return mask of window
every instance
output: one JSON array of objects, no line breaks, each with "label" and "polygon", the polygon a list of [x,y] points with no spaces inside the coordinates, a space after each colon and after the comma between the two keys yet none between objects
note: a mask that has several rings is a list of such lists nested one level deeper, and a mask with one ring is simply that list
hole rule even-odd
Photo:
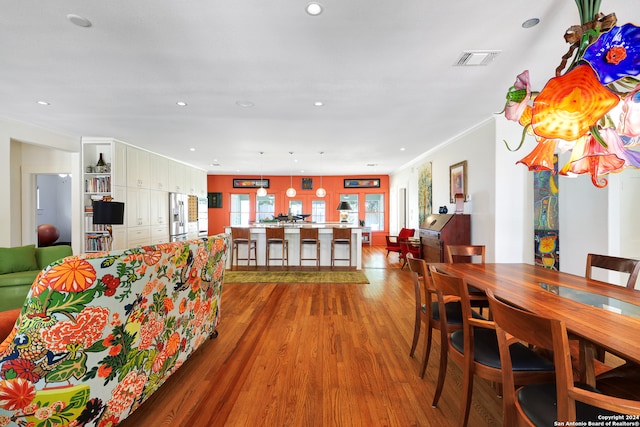
[{"label": "window", "polygon": [[322,223],[326,222],[326,206],[324,200],[312,200],[312,221],[318,223]]},{"label": "window", "polygon": [[256,196],[256,221],[260,222],[264,220],[270,220],[274,219],[275,213],[275,196],[270,194],[265,195],[267,196]]},{"label": "window", "polygon": [[250,202],[248,194],[231,194],[230,221],[231,226],[243,226],[249,225],[250,211]]},{"label": "window", "polygon": [[365,226],[370,227],[372,231],[380,230],[384,230],[384,194],[365,194]]},{"label": "window", "polygon": [[358,225],[358,194],[340,194],[340,202],[345,201],[349,203],[352,209],[348,213],[348,218],[347,222],[354,225]]},{"label": "window", "polygon": [[289,208],[288,212],[292,215],[299,215],[303,214],[303,202],[300,200],[289,200]]}]

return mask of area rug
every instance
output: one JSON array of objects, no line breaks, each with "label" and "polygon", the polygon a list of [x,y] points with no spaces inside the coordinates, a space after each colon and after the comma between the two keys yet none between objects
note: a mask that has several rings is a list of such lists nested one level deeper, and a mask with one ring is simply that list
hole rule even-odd
[{"label": "area rug", "polygon": [[264,284],[268,283],[287,284],[322,284],[326,283],[341,284],[365,284],[370,282],[362,271],[236,271],[226,270],[224,276],[224,283],[233,283],[240,284],[249,283]]}]

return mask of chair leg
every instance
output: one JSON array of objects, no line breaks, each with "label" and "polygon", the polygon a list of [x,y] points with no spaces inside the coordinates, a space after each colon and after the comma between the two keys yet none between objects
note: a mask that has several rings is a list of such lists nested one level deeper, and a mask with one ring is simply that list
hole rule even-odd
[{"label": "chair leg", "polygon": [[234,267],[234,252],[236,253],[235,256],[236,260],[237,258],[237,246],[236,244],[232,244],[232,248],[230,256],[230,261],[231,268],[233,271]]},{"label": "chair leg", "polygon": [[267,241],[266,247],[266,251],[265,253],[266,259],[266,269],[269,270],[270,268],[270,245]]},{"label": "chair leg", "polygon": [[448,337],[446,331],[441,331],[441,340],[440,363],[437,384],[432,405],[433,408],[436,408],[443,389],[444,381],[446,376],[448,357]]},{"label": "chair leg", "polygon": [[424,378],[430,354],[431,345],[432,341],[433,329],[431,325],[427,325],[427,334],[425,346],[425,351],[423,364],[422,369],[420,375],[421,378]]},{"label": "chair leg", "polygon": [[419,338],[422,320],[421,322],[421,312],[416,309],[415,323],[414,328],[414,332],[412,344],[409,355],[410,357],[414,357],[415,349],[416,349]]},{"label": "chair leg", "polygon": [[472,393],[473,389],[474,375],[472,367],[473,360],[469,361],[465,360],[465,364],[463,376],[463,391],[462,402],[463,404],[460,421],[460,427],[466,427],[468,422],[469,414],[470,410]]}]

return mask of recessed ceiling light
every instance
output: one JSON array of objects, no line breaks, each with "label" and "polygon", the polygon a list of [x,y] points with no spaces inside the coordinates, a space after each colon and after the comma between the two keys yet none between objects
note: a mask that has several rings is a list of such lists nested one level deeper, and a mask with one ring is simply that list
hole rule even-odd
[{"label": "recessed ceiling light", "polygon": [[316,101],[315,103],[314,101],[314,106],[319,107],[324,105],[325,104],[321,101]]},{"label": "recessed ceiling light", "polygon": [[176,105],[183,107],[187,106],[187,103],[182,101],[179,101],[175,103],[178,104]]},{"label": "recessed ceiling light", "polygon": [[306,10],[307,13],[312,16],[316,16],[321,14],[323,10],[322,6],[318,3],[312,2],[307,5]]},{"label": "recessed ceiling light", "polygon": [[540,19],[538,18],[530,18],[523,22],[522,25],[523,28],[530,28],[536,26],[540,21]]},{"label": "recessed ceiling light", "polygon": [[92,23],[87,19],[78,15],[72,14],[67,14],[67,19],[72,23],[77,26],[87,28],[92,26]]},{"label": "recessed ceiling light", "polygon": [[401,146],[400,151],[404,151],[407,149],[403,147],[402,148]]},{"label": "recessed ceiling light", "polygon": [[249,108],[254,106],[254,104],[253,102],[244,100],[244,101],[241,100],[236,102],[237,105],[244,108]]},{"label": "recessed ceiling light", "polygon": [[196,151],[196,148],[195,148],[191,147],[193,148],[188,149],[192,152]]},{"label": "recessed ceiling light", "polygon": [[45,101],[37,101],[37,104],[45,106],[49,106],[50,104],[49,102]]}]

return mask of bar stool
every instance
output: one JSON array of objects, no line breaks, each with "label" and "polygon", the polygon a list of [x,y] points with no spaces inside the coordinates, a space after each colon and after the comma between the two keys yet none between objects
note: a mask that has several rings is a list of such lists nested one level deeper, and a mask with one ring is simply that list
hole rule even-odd
[{"label": "bar stool", "polygon": [[[300,266],[302,266],[302,261],[311,260],[315,260],[317,269],[319,269],[320,265],[320,244],[318,232],[318,228],[300,228],[300,242],[299,246],[300,250]],[[315,245],[315,257],[311,258],[303,258],[304,250],[304,245]]]},{"label": "bar stool", "polygon": [[[349,261],[349,267],[351,267],[351,250],[352,232],[351,228],[333,228],[333,233],[331,247],[331,267],[333,268],[335,265],[335,261]],[[335,251],[336,245],[342,246],[347,244],[348,248],[348,258],[335,258]]]},{"label": "bar stool", "polygon": [[[269,269],[270,260],[275,259],[282,259],[282,267],[284,268],[286,259],[286,264],[288,267],[288,242],[285,238],[284,231],[284,227],[265,227],[266,237],[266,265]],[[272,244],[282,245],[282,253],[280,258],[272,258],[270,252],[270,248]]]},{"label": "bar stool", "polygon": [[[233,270],[234,260],[234,252],[235,254],[236,267],[239,261],[244,260],[248,261],[246,262],[248,267],[253,260],[257,267],[256,246],[256,240],[251,238],[250,229],[245,227],[231,227],[232,250],[231,253],[231,265]],[[238,254],[240,245],[247,245],[247,258],[239,258]]]}]

